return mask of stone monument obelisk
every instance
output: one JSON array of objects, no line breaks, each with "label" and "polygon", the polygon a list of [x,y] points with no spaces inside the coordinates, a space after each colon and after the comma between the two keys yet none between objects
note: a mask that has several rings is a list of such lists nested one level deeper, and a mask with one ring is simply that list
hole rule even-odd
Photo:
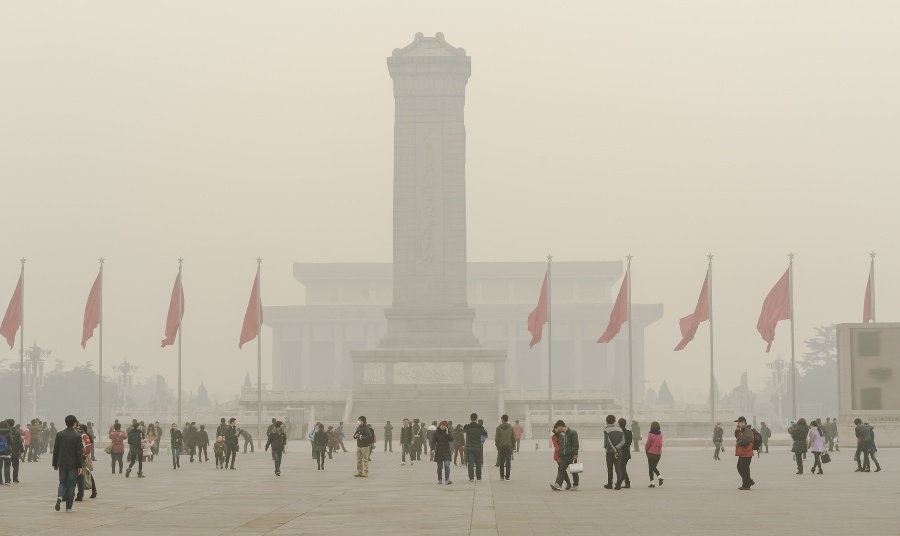
[{"label": "stone monument obelisk", "polygon": [[[430,38],[418,33],[411,44],[395,51],[386,61],[393,81],[395,104],[394,155],[393,306],[385,311],[388,330],[375,349],[351,352],[354,363],[354,413],[370,406],[378,413],[391,400],[414,400],[423,411],[441,411],[459,407],[464,398],[473,406],[488,406],[495,413],[499,387],[503,382],[505,350],[484,350],[473,332],[474,313],[467,301],[465,164],[466,146],[464,118],[465,88],[471,72],[471,59],[464,50],[447,44],[441,32]],[[400,416],[387,414],[386,420]],[[439,416],[422,414],[425,419]]]}]

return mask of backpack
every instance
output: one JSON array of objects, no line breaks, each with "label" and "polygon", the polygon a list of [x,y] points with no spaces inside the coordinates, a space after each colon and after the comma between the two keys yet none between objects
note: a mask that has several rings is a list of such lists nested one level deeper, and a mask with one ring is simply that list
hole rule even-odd
[{"label": "backpack", "polygon": [[755,429],[751,428],[752,433],[753,437],[753,449],[757,452],[758,457],[763,447],[763,442],[761,434]]},{"label": "backpack", "polygon": [[0,454],[4,455],[9,454],[9,448],[10,446],[5,435],[4,434],[0,434]]}]

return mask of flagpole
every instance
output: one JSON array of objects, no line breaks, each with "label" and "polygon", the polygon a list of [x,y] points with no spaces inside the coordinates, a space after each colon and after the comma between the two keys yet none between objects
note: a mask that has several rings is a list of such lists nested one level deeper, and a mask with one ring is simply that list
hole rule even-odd
[{"label": "flagpole", "polygon": [[716,399],[715,388],[714,363],[714,347],[713,324],[712,289],[712,260],[714,256],[710,253],[708,256],[708,283],[707,292],[709,316],[710,355],[710,398],[711,424],[715,425],[716,421],[715,410],[715,403]]},{"label": "flagpole", "polygon": [[875,302],[875,257],[876,253],[874,251],[870,253],[871,260],[870,265],[870,282],[871,286],[870,309],[871,318],[873,323],[876,322],[875,311],[876,311]]},{"label": "flagpole", "polygon": [[551,430],[554,424],[553,417],[552,382],[552,335],[551,312],[551,273],[552,255],[548,254],[546,258],[548,263],[547,270],[547,314],[548,342],[547,346],[548,350],[548,418]]},{"label": "flagpole", "polygon": [[631,288],[631,261],[633,257],[630,253],[627,257],[628,262],[626,275],[627,279],[627,309],[628,331],[628,346],[629,368],[629,421],[633,423],[634,415],[634,403],[633,390],[634,386],[633,369],[632,319]]},{"label": "flagpole", "polygon": [[25,282],[25,273],[24,268],[26,260],[24,257],[20,259],[21,265],[20,277],[22,282],[20,297],[20,376],[19,409],[19,421],[20,425],[24,426],[24,336],[25,312],[24,308]]},{"label": "flagpole", "polygon": [[99,307],[99,375],[99,400],[97,425],[102,430],[104,426],[103,415],[103,291],[104,263],[105,259],[101,257],[99,260],[100,266],[100,284]]},{"label": "flagpole", "polygon": [[793,262],[794,254],[789,252],[789,294],[791,330],[791,372],[792,406],[792,418],[796,421],[798,410],[797,406],[796,387],[795,345],[795,325],[794,314],[793,291]]},{"label": "flagpole", "polygon": [[261,445],[261,415],[262,411],[261,398],[261,265],[262,259],[258,256],[257,261],[256,297],[257,341],[258,375],[257,392],[258,392],[257,401],[257,437],[258,445]]},{"label": "flagpole", "polygon": [[179,306],[178,329],[178,376],[177,411],[178,417],[177,420],[179,428],[182,422],[182,327],[183,305],[182,265],[184,259],[180,257],[178,259],[179,266],[178,271],[178,292]]}]

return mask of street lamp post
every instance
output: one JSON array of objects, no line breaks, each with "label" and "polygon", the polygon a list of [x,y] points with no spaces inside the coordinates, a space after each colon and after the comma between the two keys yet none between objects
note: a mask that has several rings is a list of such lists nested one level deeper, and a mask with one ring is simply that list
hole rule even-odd
[{"label": "street lamp post", "polygon": [[27,357],[25,362],[26,386],[32,402],[32,410],[31,419],[37,417],[38,408],[37,403],[38,390],[43,387],[44,381],[44,363],[52,354],[52,350],[46,350],[38,346],[35,340],[33,347],[32,345],[26,352]]}]

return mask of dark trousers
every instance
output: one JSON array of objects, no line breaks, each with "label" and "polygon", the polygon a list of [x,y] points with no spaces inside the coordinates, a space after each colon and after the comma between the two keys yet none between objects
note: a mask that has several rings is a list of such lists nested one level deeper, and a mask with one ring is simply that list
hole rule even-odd
[{"label": "dark trousers", "polygon": [[58,497],[65,499],[66,509],[72,509],[75,496],[76,482],[78,469],[74,468],[64,468],[60,467],[58,470],[59,476]]},{"label": "dark trousers", "polygon": [[[326,453],[321,447],[317,447],[316,450],[317,467],[324,470],[324,465]],[[273,453],[274,456],[274,450]]]},{"label": "dark trousers", "polygon": [[411,455],[410,456],[410,461],[414,460],[411,450],[410,446],[411,447],[410,443],[406,442],[401,442],[401,461],[405,464],[407,454]]},{"label": "dark trousers", "polygon": [[174,446],[171,448],[173,463],[173,468],[180,467],[180,460],[181,446]]},{"label": "dark trousers", "polygon": [[500,474],[501,478],[509,479],[511,466],[512,448],[510,447],[498,447]]},{"label": "dark trousers", "polygon": [[457,455],[459,460],[459,463],[466,464],[465,449],[464,445],[454,445],[454,464],[458,463],[457,462]]},{"label": "dark trousers", "polygon": [[795,455],[797,466],[798,472],[802,473],[803,471],[803,460],[805,456],[805,452],[796,452]]},{"label": "dark trousers", "polygon": [[413,441],[413,449],[412,453],[413,459],[417,461],[421,460],[422,449],[423,447],[421,439],[417,437]]},{"label": "dark trousers", "polygon": [[19,467],[20,459],[18,456],[13,456],[11,461],[12,469],[12,476],[13,482],[18,482]]},{"label": "dark trousers", "polygon": [[720,459],[720,453],[722,449],[722,442],[714,442],[714,446],[715,448],[714,453],[714,457],[715,461]]},{"label": "dark trousers", "polygon": [[615,472],[616,479],[615,486],[620,486],[622,482],[622,470],[620,458],[614,453],[607,452],[606,455],[607,472],[608,480],[607,485],[613,485],[613,473]]},{"label": "dark trousers", "polygon": [[27,448],[27,462],[34,462],[38,460],[38,455],[35,449],[34,443],[31,443]]},{"label": "dark trousers", "polygon": [[245,440],[243,448],[243,452],[246,453],[248,445],[250,446],[250,453],[254,452],[254,447],[252,439],[250,440]]},{"label": "dark trousers", "polygon": [[143,457],[141,448],[137,447],[131,447],[129,451],[128,456],[129,463],[128,470],[132,468],[136,461],[138,464],[138,474],[142,474],[142,469]]},{"label": "dark trousers", "polygon": [[[859,441],[854,458],[857,463],[858,469],[867,469],[870,463],[869,458],[870,446],[868,441]],[[864,459],[864,463],[861,464],[861,453]]]},{"label": "dark trousers", "polygon": [[470,480],[476,479],[481,480],[482,476],[483,454],[483,447],[466,447],[465,449],[467,461],[468,473]]},{"label": "dark trousers", "polygon": [[516,438],[515,441],[515,452],[519,452],[520,450],[520,444],[521,438]]},{"label": "dark trousers", "polygon": [[659,454],[655,454],[647,453],[648,462],[649,476],[651,483],[654,479],[654,476],[660,476],[660,473],[657,467],[661,457]]},{"label": "dark trousers", "polygon": [[123,457],[124,453],[111,453],[111,461],[112,473],[115,473],[116,465],[118,462],[119,472],[120,473],[122,472],[123,464]]},{"label": "dark trousers", "polygon": [[817,452],[813,452],[814,456],[814,464],[809,471],[814,473],[817,467],[821,473],[822,469],[821,456],[822,453]]},{"label": "dark trousers", "polygon": [[[561,486],[564,481],[566,482],[568,488],[569,479],[567,470],[569,465],[574,462],[573,461],[574,456],[559,456],[558,471],[556,480],[556,484]],[[575,487],[579,485],[579,473],[572,473],[572,483]]]},{"label": "dark trousers", "polygon": [[[272,457],[274,462],[275,468],[275,473],[280,473],[281,462],[282,460],[283,450],[272,448]],[[324,466],[324,458],[322,461],[322,466]]]},{"label": "dark trousers", "polygon": [[206,445],[197,446],[198,460],[200,462],[204,461],[204,456],[206,461],[208,461],[208,446]]},{"label": "dark trousers", "polygon": [[230,445],[226,444],[225,451],[225,464],[227,468],[230,462],[230,468],[234,468],[234,463],[236,456],[236,454],[239,449],[238,445]]},{"label": "dark trousers", "polygon": [[[77,492],[76,498],[80,499],[83,498],[84,492],[84,473],[81,475],[77,476],[76,482]],[[96,480],[93,473],[91,473],[92,479],[92,489],[91,487],[92,495],[97,493],[97,489],[96,484]]]},{"label": "dark trousers", "polygon": [[738,472],[742,479],[742,487],[746,487],[748,488],[751,486],[752,480],[750,472],[750,464],[752,460],[752,457],[738,457],[737,466]]},{"label": "dark trousers", "polygon": [[630,456],[626,457],[622,457],[620,454],[620,461],[619,459],[621,470],[621,482],[622,482],[630,486],[630,479],[627,470],[627,465],[630,459]]},{"label": "dark trousers", "polygon": [[390,436],[385,436],[384,441],[384,451],[387,452],[392,452],[392,437]]}]

